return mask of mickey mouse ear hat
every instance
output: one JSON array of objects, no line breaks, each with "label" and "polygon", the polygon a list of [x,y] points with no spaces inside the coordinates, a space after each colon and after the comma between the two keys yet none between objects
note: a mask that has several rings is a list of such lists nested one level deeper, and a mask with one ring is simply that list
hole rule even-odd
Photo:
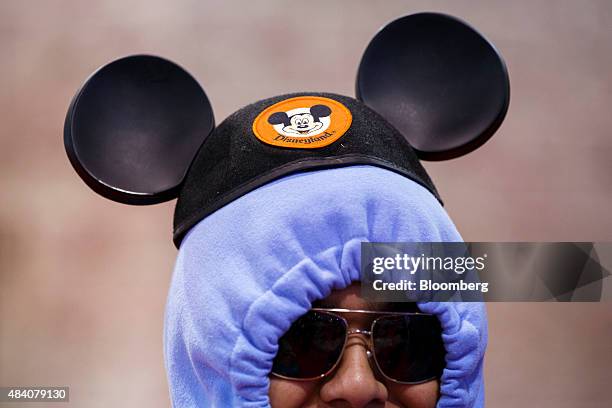
[{"label": "mickey mouse ear hat", "polygon": [[111,200],[129,204],[155,204],[178,197],[174,220],[174,242],[178,246],[186,232],[203,218],[235,199],[264,184],[293,172],[359,164],[370,164],[397,172],[424,186],[439,199],[436,189],[418,159],[443,160],[458,157],[480,147],[498,129],[508,109],[509,97],[508,75],[502,57],[483,36],[465,23],[453,17],[435,13],[421,13],[400,18],[390,23],[377,33],[365,51],[358,72],[356,88],[357,99],[329,93],[299,93],[268,98],[240,109],[215,128],[212,108],[203,90],[193,77],[176,64],[158,57],[139,55],[119,59],[99,69],[84,84],[71,102],[65,122],[64,140],[69,159],[79,175],[94,191]]}]

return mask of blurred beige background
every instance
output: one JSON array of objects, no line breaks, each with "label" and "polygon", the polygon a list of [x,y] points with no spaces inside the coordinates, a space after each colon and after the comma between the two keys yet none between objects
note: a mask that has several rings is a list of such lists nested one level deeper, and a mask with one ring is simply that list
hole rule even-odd
[{"label": "blurred beige background", "polygon": [[[353,95],[355,71],[365,46],[380,26],[401,15],[426,10],[443,11],[466,19],[493,41],[505,57],[510,72],[512,92],[510,110],[498,134],[482,148],[468,156],[448,162],[425,164],[445,199],[447,209],[466,240],[499,241],[612,241],[612,112],[612,1],[260,1],[246,2],[172,1],[33,1],[3,0],[0,4],[0,127],[0,386],[66,385],[71,387],[71,407],[169,407],[169,400],[162,355],[162,333],[165,298],[176,252],[171,240],[171,222],[174,202],[151,207],[130,207],[107,201],[90,191],[71,169],[63,149],[63,121],[71,96],[95,68],[122,55],[150,52],[179,62],[201,82],[212,102],[218,122],[243,105],[276,94],[302,90],[321,90]],[[612,303],[591,304],[489,304],[490,342],[485,368],[488,407],[611,407],[610,372],[612,365]]]}]

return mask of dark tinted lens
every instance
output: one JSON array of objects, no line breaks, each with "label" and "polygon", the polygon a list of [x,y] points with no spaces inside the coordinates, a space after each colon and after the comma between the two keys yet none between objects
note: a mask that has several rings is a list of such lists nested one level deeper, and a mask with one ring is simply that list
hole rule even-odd
[{"label": "dark tinted lens", "polygon": [[379,367],[383,374],[394,380],[406,383],[417,383],[440,376],[445,365],[444,359],[445,353],[441,336],[441,328],[439,322],[435,316],[419,315],[409,316],[387,316],[379,318],[374,324],[373,331],[374,354]]},{"label": "dark tinted lens", "polygon": [[279,340],[279,349],[273,364],[272,372],[285,377],[304,379],[318,377],[331,370],[340,357],[344,345],[346,334],[346,324],[340,317],[325,313],[311,311],[298,319],[284,335]]}]

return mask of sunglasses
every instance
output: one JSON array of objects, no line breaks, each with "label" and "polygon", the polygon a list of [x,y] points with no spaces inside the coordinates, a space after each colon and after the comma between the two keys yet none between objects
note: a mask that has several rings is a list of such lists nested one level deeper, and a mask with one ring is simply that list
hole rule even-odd
[{"label": "sunglasses", "polygon": [[[390,312],[329,308],[314,308],[299,318],[279,340],[279,348],[273,363],[272,374],[280,378],[303,381],[320,379],[332,373],[341,360],[350,335],[361,334],[368,337],[368,356],[372,356],[379,373],[388,380],[401,384],[418,384],[440,377],[445,366],[445,352],[441,335],[441,327],[437,318],[431,314],[408,312]],[[370,314],[381,315],[372,321],[370,330],[350,329],[347,321],[341,314]]]}]

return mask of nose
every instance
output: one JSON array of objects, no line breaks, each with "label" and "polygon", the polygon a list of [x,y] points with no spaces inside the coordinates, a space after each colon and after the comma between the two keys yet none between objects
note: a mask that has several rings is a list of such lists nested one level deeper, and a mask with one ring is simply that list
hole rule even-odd
[{"label": "nose", "polygon": [[331,378],[320,388],[320,398],[333,407],[352,408],[380,408],[384,406],[388,396],[388,391],[384,384],[377,380],[372,369],[367,353],[367,342],[362,334],[349,337],[343,356],[338,367]]}]

